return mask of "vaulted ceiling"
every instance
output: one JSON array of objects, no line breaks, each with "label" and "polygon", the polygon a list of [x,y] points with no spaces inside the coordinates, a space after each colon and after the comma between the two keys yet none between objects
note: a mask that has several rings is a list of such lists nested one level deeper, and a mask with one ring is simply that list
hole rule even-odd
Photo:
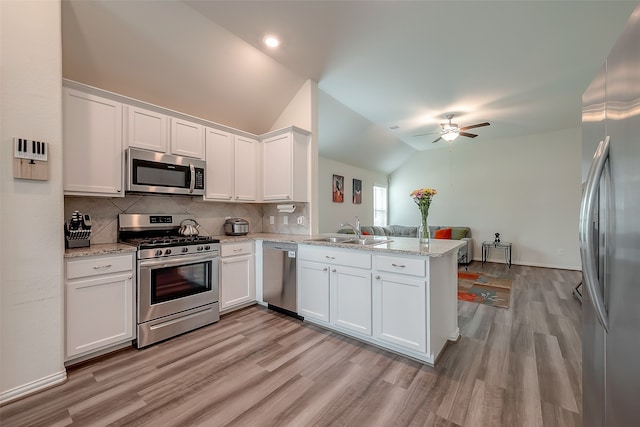
[{"label": "vaulted ceiling", "polygon": [[[446,113],[456,113],[455,121],[462,126],[487,120],[492,126],[477,129],[476,139],[458,138],[455,143],[490,144],[492,140],[575,127],[580,125],[581,94],[602,63],[637,3],[633,1],[268,1],[104,1],[64,0],[63,5],[63,73],[65,77],[258,134],[267,131],[307,78],[319,82],[319,154],[357,166],[390,173],[418,150],[443,147],[445,142],[431,144],[434,135],[419,137],[413,135],[438,131]],[[277,34],[283,42],[277,50],[266,49],[261,42],[266,33]]]}]

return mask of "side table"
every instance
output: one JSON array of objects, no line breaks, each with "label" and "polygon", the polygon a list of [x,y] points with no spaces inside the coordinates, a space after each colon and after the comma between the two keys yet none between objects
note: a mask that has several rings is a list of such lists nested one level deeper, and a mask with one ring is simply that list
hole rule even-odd
[{"label": "side table", "polygon": [[508,242],[504,242],[484,241],[482,244],[482,264],[484,264],[487,260],[489,249],[493,248],[500,249],[504,250],[505,261],[509,268],[511,267],[512,255],[512,243]]}]

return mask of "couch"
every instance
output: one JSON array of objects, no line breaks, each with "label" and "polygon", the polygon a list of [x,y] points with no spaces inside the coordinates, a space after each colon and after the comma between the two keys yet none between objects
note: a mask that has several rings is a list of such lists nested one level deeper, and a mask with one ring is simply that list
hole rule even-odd
[{"label": "couch", "polygon": [[[451,229],[451,239],[462,240],[466,242],[466,245],[459,249],[458,256],[458,262],[466,265],[473,260],[473,240],[471,234],[471,229],[468,227],[454,226],[429,226],[429,232],[430,238],[435,238],[436,231],[449,228]],[[369,235],[393,237],[417,237],[418,226],[389,225],[384,227],[378,226],[361,226],[361,231],[363,235]],[[337,233],[354,234],[353,230],[349,229],[340,229]]]}]

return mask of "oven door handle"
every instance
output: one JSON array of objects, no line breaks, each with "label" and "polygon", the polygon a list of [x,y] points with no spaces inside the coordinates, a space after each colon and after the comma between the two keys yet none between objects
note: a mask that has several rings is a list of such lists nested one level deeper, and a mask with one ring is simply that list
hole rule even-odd
[{"label": "oven door handle", "polygon": [[217,255],[209,254],[205,256],[195,256],[175,257],[169,260],[164,259],[160,260],[144,260],[140,261],[140,267],[153,269],[158,267],[162,268],[175,266],[187,263],[195,263],[203,261],[213,261],[219,256]]}]

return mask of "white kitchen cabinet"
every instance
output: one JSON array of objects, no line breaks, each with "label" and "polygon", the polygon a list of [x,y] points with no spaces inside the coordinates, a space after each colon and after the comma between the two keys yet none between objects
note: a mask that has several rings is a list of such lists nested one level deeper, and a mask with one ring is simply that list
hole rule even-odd
[{"label": "white kitchen cabinet", "polygon": [[65,87],[63,91],[63,159],[64,193],[68,195],[124,197],[123,184],[123,107],[121,103],[102,97]]},{"label": "white kitchen cabinet", "polygon": [[371,255],[344,250],[305,246],[299,246],[298,279],[298,312],[301,316],[329,323],[338,328],[364,335],[371,335],[372,331],[371,300]]},{"label": "white kitchen cabinet", "polygon": [[342,266],[331,266],[330,283],[330,294],[331,306],[330,315],[331,323],[342,328],[365,335],[372,335],[372,274],[370,270],[361,269]]},{"label": "white kitchen cabinet", "polygon": [[310,138],[309,133],[295,127],[291,127],[264,135],[262,141],[262,200],[266,202],[291,201],[308,202],[310,198],[309,182],[310,162]]},{"label": "white kitchen cabinet", "polygon": [[171,150],[171,154],[196,158],[200,159],[204,159],[204,140],[205,128],[200,124],[172,117],[170,119],[171,137],[170,142]]},{"label": "white kitchen cabinet", "polygon": [[65,287],[65,317],[66,333],[65,360],[67,361],[104,350],[134,340],[134,303],[135,299],[134,278],[134,253],[107,255],[67,259],[65,263],[66,282]]},{"label": "white kitchen cabinet", "polygon": [[378,339],[404,348],[422,353],[427,352],[428,302],[427,260],[423,258],[404,257],[381,255],[376,255],[374,259],[375,269],[373,287],[374,337]]},{"label": "white kitchen cabinet", "polygon": [[127,106],[127,146],[159,152],[164,154],[168,151],[169,129],[169,118],[164,114],[134,106]]},{"label": "white kitchen cabinet", "polygon": [[374,252],[356,248],[351,249],[332,246],[300,244],[298,251],[298,313],[309,321],[376,345],[398,352],[433,365],[448,341],[455,341],[460,337],[457,325],[457,301],[456,296],[457,260],[455,251],[439,256],[408,255],[395,253]]},{"label": "white kitchen cabinet", "polygon": [[205,199],[221,201],[257,201],[258,140],[241,136],[213,128],[206,128],[205,151],[207,167],[206,176],[206,190]]},{"label": "white kitchen cabinet", "polygon": [[314,319],[321,322],[329,323],[330,319],[330,279],[329,266],[326,264],[299,259],[297,266],[297,310],[298,314],[306,319]]},{"label": "white kitchen cabinet", "polygon": [[256,296],[255,281],[255,264],[253,250],[253,241],[244,241],[246,242],[222,243],[221,248],[220,275],[220,308],[221,312],[227,311],[234,308],[239,308],[255,301]]},{"label": "white kitchen cabinet", "polygon": [[380,340],[418,352],[426,352],[426,333],[427,321],[426,290],[427,284],[425,279],[418,279],[396,274],[381,273],[376,275],[373,284],[374,337]]}]

